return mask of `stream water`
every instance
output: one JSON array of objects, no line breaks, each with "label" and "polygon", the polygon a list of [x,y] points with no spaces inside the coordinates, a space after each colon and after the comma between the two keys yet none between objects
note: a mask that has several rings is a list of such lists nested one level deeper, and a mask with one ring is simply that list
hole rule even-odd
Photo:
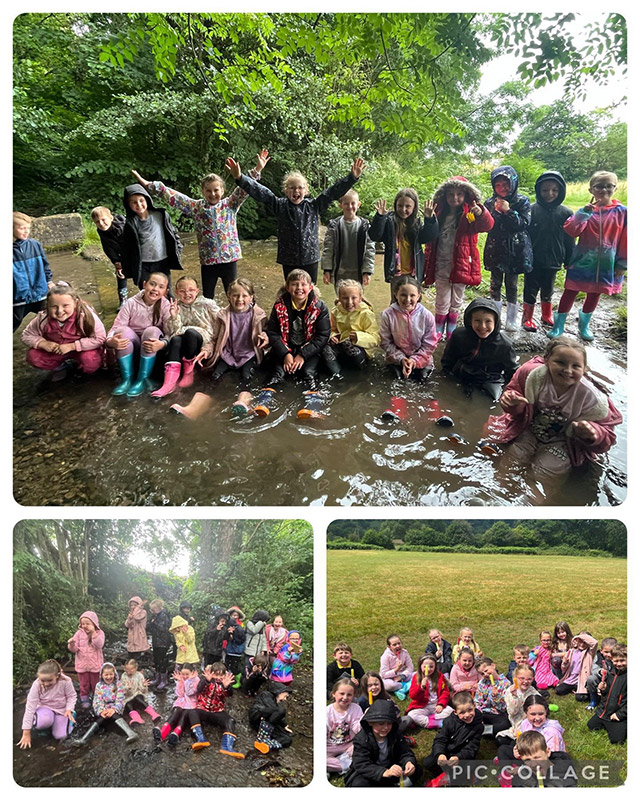
[{"label": "stream water", "polygon": [[[252,416],[236,422],[229,416],[236,389],[231,377],[215,391],[212,411],[195,423],[168,412],[171,403],[188,401],[195,390],[210,390],[206,378],[199,378],[192,389],[180,391],[155,404],[147,396],[130,400],[110,396],[117,374],[106,370],[91,378],[50,384],[26,365],[20,336],[14,336],[14,497],[23,505],[511,505],[618,505],[626,495],[626,356],[624,347],[604,335],[615,304],[603,301],[594,318],[597,340],[588,347],[589,367],[610,390],[613,402],[623,414],[625,422],[617,428],[618,444],[597,464],[576,470],[560,488],[537,485],[523,472],[504,469],[502,459],[481,454],[476,446],[489,413],[499,413],[497,404],[477,392],[469,400],[454,381],[436,373],[426,386],[392,384],[380,357],[366,374],[351,374],[325,386],[327,417],[302,423],[295,415],[302,404],[303,386],[290,383],[278,394],[278,406],[266,420]],[[55,277],[70,279],[110,325],[116,310],[115,284],[110,265],[62,252],[50,257]],[[274,242],[245,243],[240,272],[255,281],[257,301],[269,314],[282,271],[276,263]],[[442,412],[451,416],[463,441],[455,445],[425,414],[431,398],[437,398]],[[383,281],[381,256],[377,256],[377,272],[366,294],[378,312],[388,304],[388,285]],[[514,336],[521,364],[544,347],[546,337],[521,331]],[[409,417],[396,425],[381,421],[392,395],[401,391],[408,399]],[[199,274],[196,246],[188,236],[184,261],[187,273]],[[319,286],[325,302],[333,303],[333,286]],[[433,311],[433,289],[422,300]],[[217,302],[224,302],[219,284]],[[436,351],[437,368],[443,347]]]}]

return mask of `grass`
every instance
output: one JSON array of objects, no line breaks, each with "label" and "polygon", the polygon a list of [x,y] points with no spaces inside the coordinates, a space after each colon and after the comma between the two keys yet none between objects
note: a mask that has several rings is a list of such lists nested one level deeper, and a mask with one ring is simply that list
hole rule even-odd
[{"label": "grass", "polygon": [[[483,651],[496,660],[499,671],[506,671],[515,643],[536,644],[540,630],[553,627],[558,620],[567,619],[574,633],[586,630],[599,639],[609,635],[627,641],[626,560],[561,557],[361,551],[327,551],[327,660],[331,659],[335,642],[346,640],[365,669],[377,669],[387,636],[393,632],[401,637],[415,664],[427,645],[429,628],[438,627],[452,644],[461,626],[470,624]],[[553,716],[564,726],[567,750],[574,759],[624,760],[626,769],[626,747],[612,746],[604,732],[591,733],[585,726],[591,713],[570,697],[551,696],[560,709]],[[435,732],[412,730],[418,744],[414,751],[419,762],[430,752]],[[493,741],[483,738],[479,759],[492,759],[496,749]],[[399,703],[403,711],[409,703]]]}]

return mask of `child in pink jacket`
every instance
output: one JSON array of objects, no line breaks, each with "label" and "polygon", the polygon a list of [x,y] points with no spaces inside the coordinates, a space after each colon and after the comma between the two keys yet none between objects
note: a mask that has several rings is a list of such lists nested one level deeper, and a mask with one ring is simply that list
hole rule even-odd
[{"label": "child in pink jacket", "polygon": [[83,709],[91,708],[91,699],[100,677],[100,671],[103,660],[103,648],[105,640],[104,632],[100,628],[98,617],[94,611],[86,611],[79,618],[78,629],[72,638],[68,639],[68,649],[75,654],[75,669],[78,676],[80,688],[80,696]]},{"label": "child in pink jacket", "polygon": [[60,666],[57,661],[51,659],[38,666],[37,676],[28,693],[22,724],[23,735],[17,745],[22,749],[31,748],[31,729],[44,730],[50,728],[54,739],[63,740],[68,736],[74,726],[74,713],[77,697],[72,680],[63,674]]},{"label": "child in pink jacket", "polygon": [[146,631],[146,625],[147,613],[143,606],[147,603],[138,596],[133,596],[129,601],[129,613],[125,621],[125,625],[128,631],[127,640],[128,659],[138,660],[144,653],[150,649]]}]

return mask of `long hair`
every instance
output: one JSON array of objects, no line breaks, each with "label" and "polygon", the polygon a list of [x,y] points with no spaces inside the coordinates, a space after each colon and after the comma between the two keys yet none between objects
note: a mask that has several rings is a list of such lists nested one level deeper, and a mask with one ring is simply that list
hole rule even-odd
[{"label": "long hair", "polygon": [[[420,225],[418,213],[419,209],[419,202],[417,192],[412,188],[408,187],[398,191],[394,199],[394,206],[393,217],[396,230],[400,237],[406,237],[413,246]],[[405,219],[401,219],[396,212],[396,206],[398,201],[405,196],[414,202],[414,206],[413,211],[409,217]]]},{"label": "long hair", "polygon": [[[161,315],[162,301],[166,295],[166,288],[165,291],[165,295],[157,300],[154,304],[152,321],[154,326],[157,326]],[[167,282],[167,289],[169,284],[169,280],[166,274],[162,272],[155,272],[150,274],[145,283],[149,280],[154,276],[160,276],[164,278]]]},{"label": "long hair", "polygon": [[87,304],[81,298],[77,290],[73,288],[70,284],[60,281],[48,290],[46,299],[48,312],[50,297],[67,295],[73,299],[75,308],[74,308],[76,332],[80,337],[88,337],[93,335],[95,328],[93,313]]},{"label": "long hair", "polygon": [[366,671],[363,675],[360,681],[360,694],[364,696],[368,696],[368,682],[369,678],[374,678],[378,680],[380,685],[380,693],[378,694],[376,699],[390,700],[392,698],[387,692],[384,686],[384,682],[378,671]]},{"label": "long hair", "polygon": [[422,679],[426,676],[426,672],[424,666],[427,661],[433,661],[435,668],[431,676],[429,676],[429,681],[432,691],[437,691],[438,684],[441,674],[438,668],[437,660],[434,654],[430,653],[425,653],[419,658],[418,665],[418,682],[421,683]]}]

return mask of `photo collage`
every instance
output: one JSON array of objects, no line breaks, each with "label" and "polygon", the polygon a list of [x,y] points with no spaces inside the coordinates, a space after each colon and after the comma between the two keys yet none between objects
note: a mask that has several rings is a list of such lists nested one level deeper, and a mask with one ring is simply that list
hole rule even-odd
[{"label": "photo collage", "polygon": [[573,788],[630,794],[640,787],[627,737],[627,645],[637,637],[635,567],[634,427],[628,421],[629,361],[627,256],[628,122],[634,117],[626,43],[635,16],[603,10],[495,9],[390,11],[379,4],[323,12],[305,0],[293,9],[174,10],[159,2],[128,13],[97,6],[6,13],[6,108],[13,120],[10,160],[13,243],[12,389],[5,398],[5,507],[10,510],[5,563],[11,563],[12,725],[3,749],[10,789],[135,789],[144,792],[209,789],[315,796],[375,787],[481,789]]}]

